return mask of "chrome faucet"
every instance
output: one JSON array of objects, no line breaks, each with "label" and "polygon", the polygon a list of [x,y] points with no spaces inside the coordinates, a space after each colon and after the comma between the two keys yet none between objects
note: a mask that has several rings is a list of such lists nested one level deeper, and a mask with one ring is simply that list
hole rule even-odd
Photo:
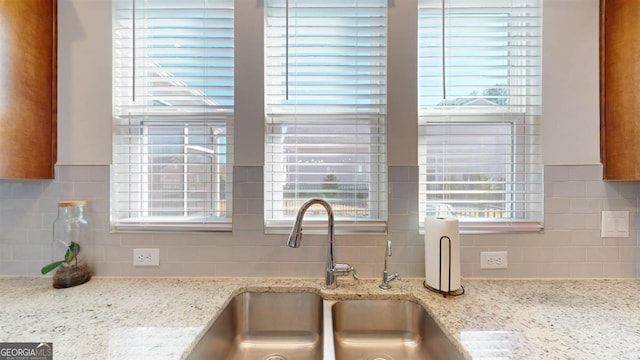
[{"label": "chrome faucet", "polygon": [[391,240],[387,240],[385,255],[384,262],[384,268],[382,278],[382,283],[378,286],[384,290],[388,290],[392,287],[388,284],[392,281],[401,278],[397,272],[390,275],[387,269],[387,262],[388,258],[392,256],[391,244]]},{"label": "chrome faucet", "polygon": [[321,204],[325,209],[328,216],[328,226],[329,246],[326,270],[325,284],[327,288],[335,288],[337,285],[335,276],[351,274],[357,280],[359,279],[355,270],[351,265],[342,263],[335,263],[334,258],[333,242],[334,240],[334,216],[333,211],[329,203],[321,199],[315,198],[304,203],[298,211],[294,225],[292,229],[287,243],[289,247],[296,248],[300,247],[300,241],[302,237],[302,221],[305,213],[309,207],[315,204]]}]

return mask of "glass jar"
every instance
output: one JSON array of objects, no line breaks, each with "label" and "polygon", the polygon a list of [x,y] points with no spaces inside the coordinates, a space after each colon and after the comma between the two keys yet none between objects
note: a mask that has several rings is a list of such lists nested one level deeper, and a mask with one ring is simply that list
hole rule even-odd
[{"label": "glass jar", "polygon": [[58,204],[58,215],[53,225],[52,258],[53,262],[51,266],[57,266],[56,270],[53,276],[53,288],[66,288],[82,284],[90,280],[92,273],[91,267],[87,260],[88,251],[85,246],[89,243],[90,227],[89,223],[84,216],[86,201],[60,201]]}]

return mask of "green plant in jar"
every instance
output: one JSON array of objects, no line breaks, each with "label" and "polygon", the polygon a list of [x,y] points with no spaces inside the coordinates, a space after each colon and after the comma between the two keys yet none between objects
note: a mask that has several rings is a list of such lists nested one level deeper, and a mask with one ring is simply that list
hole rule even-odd
[{"label": "green plant in jar", "polygon": [[77,243],[72,241],[67,248],[63,260],[57,261],[44,266],[41,270],[41,273],[44,275],[54,270],[64,264],[70,265],[75,259],[74,266],[78,266],[77,258],[80,251],[80,245]]}]

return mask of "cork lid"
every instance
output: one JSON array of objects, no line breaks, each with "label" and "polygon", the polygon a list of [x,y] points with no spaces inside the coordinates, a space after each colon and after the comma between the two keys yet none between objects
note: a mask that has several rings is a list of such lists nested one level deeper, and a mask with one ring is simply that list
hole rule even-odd
[{"label": "cork lid", "polygon": [[82,200],[77,200],[73,201],[59,201],[58,203],[58,207],[67,207],[82,206],[86,206],[87,202],[88,201]]}]

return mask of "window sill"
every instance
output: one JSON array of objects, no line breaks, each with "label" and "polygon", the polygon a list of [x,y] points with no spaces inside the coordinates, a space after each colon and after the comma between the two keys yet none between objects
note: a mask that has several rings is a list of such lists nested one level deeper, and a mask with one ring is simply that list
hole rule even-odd
[{"label": "window sill", "polygon": [[[387,234],[387,221],[361,221],[357,222],[336,220],[334,223],[334,234],[345,235],[383,235]],[[289,234],[294,224],[294,220],[267,220],[265,223],[265,234]],[[327,221],[310,220],[303,221],[303,227],[305,234],[327,234]]]},{"label": "window sill", "polygon": [[153,219],[130,219],[122,220],[116,223],[111,223],[111,232],[232,232],[232,221],[211,221],[207,222],[205,218],[182,219],[180,220],[168,221],[160,221]]},{"label": "window sill", "polygon": [[[524,221],[520,222],[481,222],[465,221],[461,220],[459,223],[459,232],[461,235],[484,234],[516,233],[539,233],[543,231],[544,227],[543,223],[530,221],[528,222]],[[421,222],[419,229],[419,234],[424,235],[424,222]]]}]

